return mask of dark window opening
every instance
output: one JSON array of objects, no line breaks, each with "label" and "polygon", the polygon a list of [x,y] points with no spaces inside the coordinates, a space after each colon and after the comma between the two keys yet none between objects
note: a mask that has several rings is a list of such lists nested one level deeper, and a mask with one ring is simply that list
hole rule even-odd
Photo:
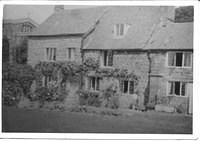
[{"label": "dark window opening", "polygon": [[104,66],[107,66],[107,51],[104,51]]},{"label": "dark window opening", "polygon": [[183,53],[176,53],[176,66],[182,66]]},{"label": "dark window opening", "polygon": [[176,95],[180,95],[180,82],[175,82],[175,93]]},{"label": "dark window opening", "polygon": [[128,91],[128,81],[124,81],[124,91],[122,92],[127,93]]}]

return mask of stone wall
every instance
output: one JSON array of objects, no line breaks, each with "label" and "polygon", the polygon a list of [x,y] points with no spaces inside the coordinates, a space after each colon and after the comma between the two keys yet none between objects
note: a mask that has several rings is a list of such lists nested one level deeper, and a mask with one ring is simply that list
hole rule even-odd
[{"label": "stone wall", "polygon": [[167,85],[168,81],[180,81],[192,83],[193,79],[193,67],[189,68],[182,68],[168,67],[167,62],[167,52],[156,52],[150,54],[151,62],[151,68],[150,87],[150,96],[149,103],[153,103],[152,104],[155,102],[155,98],[156,96],[161,97],[167,97],[170,99],[169,103],[170,105],[175,107],[182,106],[181,108],[183,108],[184,112],[187,112],[188,108],[188,104],[189,98],[187,97],[173,96],[169,96],[168,94]]},{"label": "stone wall", "polygon": [[147,89],[148,77],[149,64],[147,56],[148,55],[144,52],[132,52],[130,51],[126,52],[122,51],[118,51],[114,53],[113,66],[117,68],[123,69],[127,69],[129,72],[133,72],[132,71],[139,77],[139,81],[137,86],[135,88],[135,92],[137,92],[139,94],[144,94],[145,92],[146,87]]},{"label": "stone wall", "polygon": [[[168,81],[172,81],[176,80],[179,81],[192,82],[193,78],[193,68],[172,68],[167,66],[167,60],[166,56],[167,52],[154,52],[150,54],[151,62],[150,86],[149,104],[150,103],[156,104],[155,103],[155,97],[168,97],[167,90],[167,85]],[[139,83],[137,87],[135,87],[135,93],[144,96],[146,92],[147,89],[148,91],[148,80],[149,62],[147,54],[147,52],[143,52],[123,51],[114,51],[113,62],[113,67],[116,68],[126,69],[130,72],[134,71],[134,72],[138,77],[139,75]],[[181,105],[184,110],[188,110],[188,97],[181,97],[175,96],[170,98],[170,105],[176,107],[177,107]],[[89,50],[91,51],[85,51],[84,54],[84,58],[91,57],[97,60],[99,60],[100,56],[100,51],[93,51]],[[101,89],[104,89],[110,84],[110,80],[106,80],[109,78],[105,78],[101,80]],[[125,98],[126,99],[127,96],[122,95],[121,99]],[[125,100],[127,103],[124,107],[128,106],[128,100]]]},{"label": "stone wall", "polygon": [[39,61],[44,61],[45,59],[45,52],[46,48],[56,48],[56,61],[67,61],[66,54],[66,49],[69,48],[76,48],[75,55],[75,61],[80,62],[81,62],[81,55],[80,51],[81,43],[81,38],[79,37],[52,37],[50,38],[43,37],[39,38],[30,38],[28,42],[28,64],[32,65],[32,66],[36,65]]},{"label": "stone wall", "polygon": [[[142,96],[140,103],[143,103],[144,101],[144,95],[146,88],[147,90],[148,78],[148,72],[149,64],[147,56],[148,55],[144,52],[134,52],[118,51],[114,51],[113,62],[113,68],[126,69],[130,72],[134,72],[138,77],[139,78],[138,85],[135,86],[135,88],[134,92]],[[100,56],[100,51],[85,51],[84,54],[84,58],[91,57],[97,60],[99,60]],[[101,90],[104,89],[110,85],[111,85],[111,83],[115,81],[115,82],[117,81],[111,78],[103,78],[100,83],[101,83],[100,86]],[[126,99],[127,103],[126,106],[122,106],[124,107],[128,106],[130,102],[129,103],[127,97],[128,96],[121,95]],[[119,84],[119,80],[117,80],[118,82]]]}]

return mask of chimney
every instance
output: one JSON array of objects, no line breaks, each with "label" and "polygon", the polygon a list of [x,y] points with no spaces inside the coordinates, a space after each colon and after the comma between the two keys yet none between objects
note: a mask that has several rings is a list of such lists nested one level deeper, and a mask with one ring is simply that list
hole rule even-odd
[{"label": "chimney", "polygon": [[64,10],[64,5],[55,5],[54,10],[54,12],[60,12]]}]

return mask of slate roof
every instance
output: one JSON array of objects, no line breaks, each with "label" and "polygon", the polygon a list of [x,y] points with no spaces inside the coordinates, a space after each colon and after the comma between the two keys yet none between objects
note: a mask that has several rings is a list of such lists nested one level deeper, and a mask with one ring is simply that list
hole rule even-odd
[{"label": "slate roof", "polygon": [[[60,12],[56,12],[53,14],[43,23],[34,31],[31,34],[31,36],[53,36],[57,35],[78,34],[83,34],[88,32],[88,30],[94,27],[96,21],[99,20],[99,22],[96,26],[94,31],[86,39],[84,43],[84,49],[97,50],[102,50],[109,49],[118,50],[129,49],[133,50],[162,49],[192,49],[193,45],[193,23],[174,23],[168,19],[173,17],[173,11],[174,7],[146,6],[111,6],[109,7],[97,7],[81,9],[68,10],[64,10]],[[114,25],[120,23],[125,23],[131,26],[124,38],[118,39],[114,38],[113,35]]]},{"label": "slate roof", "polygon": [[[165,23],[168,25],[166,27],[162,27],[163,22],[168,18],[168,9],[165,7],[149,7],[141,6],[139,7],[110,7],[107,13],[101,18],[99,25],[97,25],[96,29],[92,35],[90,36],[88,41],[85,45],[84,49],[97,50],[111,49],[116,50],[130,49],[132,50],[161,49],[191,49],[193,46],[192,41],[193,43],[193,28],[192,23],[173,23],[169,21]],[[113,38],[113,25],[117,23],[126,23],[130,25],[130,27],[127,33],[124,38],[119,39]],[[161,45],[167,41],[170,41],[165,45]],[[149,45],[150,42],[155,41]],[[156,31],[159,30],[159,32]]]},{"label": "slate roof", "polygon": [[171,49],[169,50],[178,49],[193,49],[193,22],[183,23],[175,23],[169,22],[164,26],[160,27],[155,33],[152,38],[149,42],[148,46],[144,49],[160,50],[165,49]]},{"label": "slate roof", "polygon": [[89,29],[95,22],[102,13],[103,7],[97,8],[99,7],[94,7],[92,8],[75,9],[71,10],[63,10],[59,12],[55,12],[40,25],[35,31],[30,34],[30,36],[46,36],[57,35],[76,34],[82,34],[88,31]]}]

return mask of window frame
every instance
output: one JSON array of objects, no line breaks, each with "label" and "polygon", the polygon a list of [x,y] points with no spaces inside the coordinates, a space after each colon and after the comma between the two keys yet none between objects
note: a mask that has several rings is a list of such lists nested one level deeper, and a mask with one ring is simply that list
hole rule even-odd
[{"label": "window frame", "polygon": [[[113,29],[114,27],[113,34],[114,38],[119,39],[119,38],[123,38],[127,33],[129,26],[129,24],[123,23],[115,23]],[[122,31],[122,35],[121,33]]]},{"label": "window frame", "polygon": [[44,87],[48,87],[48,83],[52,81],[53,80],[52,76],[48,75],[49,76],[44,75],[42,78],[42,86]]},{"label": "window frame", "polygon": [[[89,83],[88,90],[98,92],[100,91],[100,81],[100,77],[91,76],[89,77],[88,78]],[[94,86],[95,87],[93,90],[93,81],[92,83],[93,80],[91,79],[95,79],[94,83],[95,81]],[[98,83],[99,85],[99,86],[97,85]],[[99,80],[99,84],[98,82]],[[97,90],[97,88],[98,88],[98,89]]]},{"label": "window frame", "polygon": [[[186,89],[188,82],[175,80],[171,80],[173,81],[167,81],[167,96],[171,96],[180,97],[188,97],[187,92],[186,94]],[[171,83],[176,83],[174,82],[179,82],[180,84],[180,89],[179,87],[180,93],[180,95],[176,95],[174,92],[174,94],[170,94],[170,88],[169,90],[170,84]],[[182,86],[184,82],[185,84],[185,95],[182,95]],[[174,90],[175,92],[175,89]]]},{"label": "window frame", "polygon": [[[167,51],[166,60],[166,66],[169,68],[192,68],[193,66],[193,52],[185,51],[169,51],[168,53]],[[169,53],[173,53],[177,54],[178,53],[182,53],[182,65],[180,66],[173,65],[175,66],[169,65]],[[191,56],[190,60],[191,58],[190,66],[184,66],[185,60],[185,55],[186,53],[190,53],[190,58]],[[176,56],[175,58],[175,63],[176,61]]]},{"label": "window frame", "polygon": [[[120,88],[120,91],[122,94],[124,94],[124,95],[133,95],[135,90],[135,84],[133,80],[119,80],[123,82],[123,88],[122,89],[123,89],[123,91],[121,91],[121,88]],[[128,89],[126,93],[124,93],[124,83],[125,83],[125,81],[128,81]],[[131,83],[130,82],[133,82],[133,93],[130,93],[130,85]],[[119,84],[121,84],[121,82]],[[120,87],[121,87],[121,86]]]},{"label": "window frame", "polygon": [[[112,50],[105,50],[103,51],[102,52],[102,56],[101,63],[102,61],[101,65],[102,64],[101,66],[107,68],[113,68],[113,55],[114,57],[113,52]],[[110,60],[109,55],[110,55],[109,52],[110,51],[112,55],[112,65],[109,65],[109,58]],[[107,53],[106,56],[106,65],[105,62],[105,53]]]},{"label": "window frame", "polygon": [[[44,60],[48,62],[55,62],[57,59],[57,48],[53,47],[46,47],[45,50],[45,56],[44,54],[45,59]],[[50,59],[49,59],[48,55],[49,56],[48,54],[49,52],[50,54],[50,49],[54,50],[52,52],[53,57],[52,55],[52,57],[51,56],[49,57],[52,58],[53,58],[52,60]],[[54,54],[55,56],[55,60],[54,60]],[[49,51],[47,51],[48,48]],[[48,53],[47,53],[47,52],[48,52]]]},{"label": "window frame", "polygon": [[[74,61],[75,60],[75,52],[76,52],[76,48],[75,47],[69,47],[69,48],[66,48],[66,60],[68,60],[68,61]],[[70,55],[69,55],[70,54]],[[73,55],[72,55],[73,54]],[[73,57],[72,57],[73,56]]]}]

